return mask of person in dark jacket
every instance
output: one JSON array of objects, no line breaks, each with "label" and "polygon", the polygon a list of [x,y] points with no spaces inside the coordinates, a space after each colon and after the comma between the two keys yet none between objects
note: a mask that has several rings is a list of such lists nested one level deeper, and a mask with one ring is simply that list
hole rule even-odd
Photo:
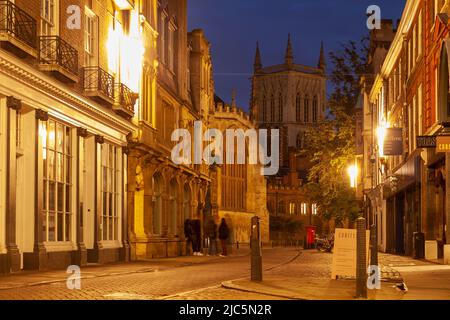
[{"label": "person in dark jacket", "polygon": [[208,254],[211,255],[216,255],[217,253],[217,245],[216,241],[217,237],[217,228],[216,223],[215,223],[213,218],[209,218],[207,221],[205,228],[205,235],[207,239],[208,247]]},{"label": "person in dark jacket", "polygon": [[229,235],[229,228],[226,222],[225,218],[222,218],[221,223],[218,230],[219,234],[219,238],[221,242],[222,249],[222,253],[221,256],[227,256],[227,242]]},{"label": "person in dark jacket", "polygon": [[184,223],[184,233],[186,241],[186,255],[189,255],[189,248],[192,244],[192,250],[193,248],[192,236],[193,232],[191,222],[191,220],[190,219],[186,219]]}]

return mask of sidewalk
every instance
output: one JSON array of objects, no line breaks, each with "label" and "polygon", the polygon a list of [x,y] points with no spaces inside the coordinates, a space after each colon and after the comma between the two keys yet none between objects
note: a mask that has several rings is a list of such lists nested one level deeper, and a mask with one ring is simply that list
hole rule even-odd
[{"label": "sidewalk", "polygon": [[[325,254],[321,256],[310,250],[304,250],[298,260],[289,265],[286,270],[280,270],[275,273],[263,273],[263,282],[253,282],[248,279],[241,279],[223,282],[222,287],[247,292],[263,294],[288,299],[315,300],[350,300],[355,299],[356,283],[354,279],[342,279],[334,280],[330,279],[331,254]],[[381,290],[368,290],[368,300],[437,299],[450,299],[450,266],[441,266],[439,270],[449,270],[447,274],[428,274],[412,278],[410,273],[413,269],[418,271],[435,270],[437,265],[426,261],[380,253],[379,262],[382,269]],[[307,275],[311,270],[323,268],[323,272],[313,275]],[[398,286],[405,282],[408,290],[403,292]],[[421,281],[416,286],[417,278]],[[442,283],[444,278],[447,284]]]},{"label": "sidewalk", "polygon": [[[91,264],[81,268],[81,279],[85,279],[112,276],[141,273],[155,272],[175,268],[199,264],[203,264],[223,259],[221,256],[181,256],[181,257],[154,259],[150,260],[130,262],[124,263],[122,262],[102,265],[98,264]],[[65,270],[52,270],[44,272],[30,271],[23,271],[9,275],[0,276],[0,290],[10,289],[54,283],[63,282],[67,281],[68,275]],[[229,255],[231,258],[245,256],[249,255],[250,251],[246,248],[242,248],[238,250],[233,248],[233,253]]]}]

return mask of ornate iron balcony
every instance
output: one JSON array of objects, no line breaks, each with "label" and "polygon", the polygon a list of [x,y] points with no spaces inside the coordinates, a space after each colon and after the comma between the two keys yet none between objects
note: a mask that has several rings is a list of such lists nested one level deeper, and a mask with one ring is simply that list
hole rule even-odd
[{"label": "ornate iron balcony", "polygon": [[99,67],[87,67],[83,69],[83,86],[85,94],[89,96],[98,98],[105,102],[112,105],[114,102],[114,77],[103,69]]},{"label": "ornate iron balcony", "polygon": [[125,117],[125,118],[129,118],[133,117],[134,113],[134,106],[136,102],[137,98],[137,94],[135,93],[125,85],[121,83],[117,85],[116,89],[117,91],[117,96],[116,103],[113,108],[117,113]]},{"label": "ornate iron balcony", "polygon": [[37,25],[36,20],[9,0],[0,0],[0,39],[3,41],[7,40],[7,36],[11,36],[20,41],[33,49],[37,49]]},{"label": "ornate iron balcony", "polygon": [[39,61],[40,65],[44,67],[43,69],[49,69],[45,71],[59,72],[59,73],[73,81],[77,81],[73,76],[78,77],[78,51],[58,36],[40,36],[40,44]]}]

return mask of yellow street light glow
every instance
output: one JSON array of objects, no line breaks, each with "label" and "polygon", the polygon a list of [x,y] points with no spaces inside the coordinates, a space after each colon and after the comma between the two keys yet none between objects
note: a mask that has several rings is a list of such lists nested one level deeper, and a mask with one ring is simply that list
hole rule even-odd
[{"label": "yellow street light glow", "polygon": [[136,10],[132,10],[130,18],[130,26],[129,33],[125,34],[122,26],[117,20],[114,27],[114,25],[110,25],[107,44],[109,69],[116,74],[120,74],[120,81],[131,89],[135,93],[139,92],[140,81],[142,72],[142,63],[145,50],[140,23],[139,14]]},{"label": "yellow street light glow", "polygon": [[129,0],[114,0],[115,3],[120,10],[127,10],[132,9],[132,2],[131,4]]},{"label": "yellow street light glow", "polygon": [[383,157],[384,155],[384,142],[386,137],[387,131],[387,126],[385,123],[377,128],[377,137],[379,152],[380,157]]},{"label": "yellow street light glow", "polygon": [[356,165],[352,165],[348,167],[348,172],[350,179],[350,184],[351,188],[356,188],[357,179],[358,173],[358,169]]}]

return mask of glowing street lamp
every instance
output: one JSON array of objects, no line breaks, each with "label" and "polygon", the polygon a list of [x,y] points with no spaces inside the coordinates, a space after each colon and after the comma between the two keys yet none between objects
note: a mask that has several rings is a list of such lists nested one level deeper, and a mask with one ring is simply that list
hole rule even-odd
[{"label": "glowing street lamp", "polygon": [[356,164],[348,167],[348,172],[350,180],[350,184],[351,188],[356,188],[357,183],[358,169]]},{"label": "glowing street lamp", "polygon": [[377,128],[377,138],[379,151],[379,155],[380,157],[384,157],[384,143],[387,133],[387,126],[385,123]]}]

